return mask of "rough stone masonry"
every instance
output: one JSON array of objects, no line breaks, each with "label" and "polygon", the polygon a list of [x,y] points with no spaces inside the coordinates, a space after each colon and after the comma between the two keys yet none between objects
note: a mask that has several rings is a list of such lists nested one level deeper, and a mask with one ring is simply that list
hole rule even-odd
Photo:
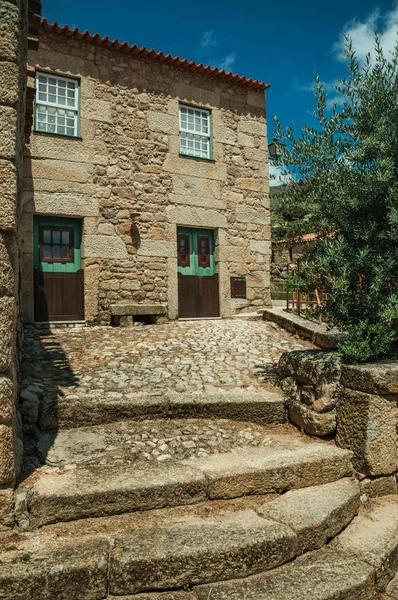
[{"label": "rough stone masonry", "polygon": [[[139,57],[47,30],[41,26],[39,52],[28,56],[32,81],[37,71],[76,78],[80,83],[80,138],[70,138],[33,132],[24,165],[23,267],[23,310],[26,321],[33,321],[33,219],[35,214],[82,219],[82,255],[85,283],[85,321],[109,324],[112,304],[119,302],[166,305],[168,318],[175,319],[178,313],[177,286],[177,226],[212,228],[215,233],[215,257],[219,279],[221,317],[227,317],[244,309],[269,305],[270,225],[268,191],[268,165],[264,90],[248,89],[226,79],[217,79]],[[179,155],[179,102],[212,110],[213,161]],[[230,276],[247,276],[247,299],[231,298]]]},{"label": "rough stone masonry", "polygon": [[12,508],[13,486],[19,470],[22,457],[20,418],[17,410],[19,358],[21,335],[20,318],[20,275],[19,271],[20,251],[21,182],[23,157],[26,80],[26,60],[28,29],[28,2],[24,0],[0,0],[0,385],[0,529],[13,524]]}]

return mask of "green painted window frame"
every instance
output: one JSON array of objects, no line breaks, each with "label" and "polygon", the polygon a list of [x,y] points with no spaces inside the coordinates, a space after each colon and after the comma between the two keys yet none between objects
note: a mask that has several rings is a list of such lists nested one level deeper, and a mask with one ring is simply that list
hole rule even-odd
[{"label": "green painted window frame", "polygon": [[[34,123],[33,132],[37,134],[61,137],[69,139],[82,139],[81,134],[81,80],[80,78],[67,75],[62,75],[48,71],[37,69],[35,72],[35,89],[36,91],[34,103]],[[76,135],[65,134],[56,132],[49,132],[41,130],[37,128],[37,106],[41,104],[36,100],[37,94],[37,85],[38,77],[40,74],[48,76],[53,76],[62,79],[73,81],[77,83],[77,94]]]},{"label": "green painted window frame", "polygon": [[[188,265],[177,265],[177,271],[182,275],[212,276],[217,272],[217,268],[215,256],[215,240],[216,230],[208,228],[195,228],[191,227],[177,226],[177,237],[180,235],[186,235],[190,237],[189,245],[190,259]],[[197,244],[198,238],[204,236],[209,237],[209,247],[210,263],[208,267],[203,267],[199,265],[198,254],[198,248]]]},{"label": "green painted window frame", "polygon": [[[178,115],[179,145],[179,156],[181,157],[207,161],[214,162],[213,153],[213,127],[212,110],[208,108],[183,102],[178,102]],[[180,147],[180,137],[181,133],[180,122],[180,108],[181,106],[204,111],[208,113],[209,123],[209,157],[203,157],[185,153],[181,152]]]},{"label": "green painted window frame", "polygon": [[[74,254],[74,227],[68,226],[39,225],[39,258],[41,263],[75,263]],[[69,235],[69,240],[68,244],[69,248],[69,252],[68,257],[52,257],[45,256],[44,245],[51,245],[51,252],[52,254],[54,245],[59,245],[53,243],[53,234],[54,230],[60,232],[60,248],[66,246],[66,244],[62,244],[62,233],[67,231]],[[50,244],[45,243],[44,238],[44,231],[49,230],[51,233],[51,240]]]},{"label": "green painted window frame", "polygon": [[[58,217],[38,215],[34,215],[33,222],[33,252],[34,268],[44,272],[76,272],[82,269],[82,254],[81,250],[82,244],[82,232],[83,222],[80,218]],[[74,258],[73,262],[62,262],[54,261],[52,262],[42,261],[40,255],[40,227],[54,228],[58,227],[65,228],[73,228]]]}]

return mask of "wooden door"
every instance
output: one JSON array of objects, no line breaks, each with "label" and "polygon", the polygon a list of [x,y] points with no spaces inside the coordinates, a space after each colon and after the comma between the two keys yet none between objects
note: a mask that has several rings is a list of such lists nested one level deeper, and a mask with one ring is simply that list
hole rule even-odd
[{"label": "wooden door", "polygon": [[36,217],[34,224],[34,293],[35,321],[78,320],[84,320],[84,292],[83,271],[81,267],[81,225],[79,220],[44,217]]},{"label": "wooden door", "polygon": [[214,254],[214,234],[213,230],[196,229],[179,227],[177,231],[178,271],[178,284],[179,318],[219,317],[219,286]]}]

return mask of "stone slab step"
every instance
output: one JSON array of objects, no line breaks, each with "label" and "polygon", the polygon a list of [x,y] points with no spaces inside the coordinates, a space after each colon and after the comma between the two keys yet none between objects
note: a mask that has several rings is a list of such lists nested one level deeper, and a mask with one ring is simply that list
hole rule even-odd
[{"label": "stone slab step", "polygon": [[268,391],[262,392],[251,392],[243,391],[239,394],[226,392],[215,394],[196,394],[171,392],[162,396],[127,394],[115,399],[112,395],[100,398],[87,395],[83,396],[71,396],[64,398],[59,398],[57,403],[44,403],[40,416],[40,428],[44,431],[75,428],[84,426],[104,424],[126,419],[135,420],[143,420],[157,418],[201,418],[212,417],[245,420],[260,424],[281,424],[287,421],[284,398],[280,393]]},{"label": "stone slab step", "polygon": [[[320,501],[312,511],[312,535],[309,531],[305,539],[297,533],[303,529],[300,521],[293,527],[282,524],[283,510],[279,513],[280,521],[259,517],[260,509],[255,513],[253,509],[220,512],[209,507],[209,514],[204,518],[194,518],[188,519],[179,517],[177,522],[169,519],[162,525],[140,530],[140,537],[135,534],[118,536],[115,541],[115,549],[111,557],[110,570],[111,574],[110,589],[115,594],[123,594],[155,589],[179,588],[185,585],[231,578],[240,573],[241,577],[271,569],[288,561],[298,554],[326,541],[327,535],[320,536],[320,530],[331,535],[341,530],[353,517],[359,505],[359,486],[354,480],[342,480],[328,485]],[[294,509],[285,504],[286,521],[294,522]],[[276,500],[265,503],[271,507],[281,501]],[[337,497],[331,502],[327,495],[335,493]],[[307,496],[309,503],[313,497],[309,492]],[[298,492],[290,492],[293,496]]]},{"label": "stone slab step", "polygon": [[162,461],[179,460],[216,453],[224,453],[237,448],[245,448],[268,447],[270,440],[269,435],[271,427],[274,434],[278,433],[297,432],[291,425],[258,425],[251,422],[208,418],[206,419],[166,419],[139,421],[124,421],[52,432],[38,432],[32,445],[26,455],[31,471],[46,465],[63,468],[69,465],[81,465],[85,463],[111,464],[115,462],[122,462],[148,465],[148,461],[157,464]]},{"label": "stone slab step", "polygon": [[387,587],[386,592],[383,596],[380,597],[380,600],[398,600],[398,573],[390,583],[389,583]]},{"label": "stone slab step", "polygon": [[237,320],[262,320],[263,318],[263,311],[259,311],[257,312],[244,312],[236,314],[232,316],[232,319]]},{"label": "stone slab step", "polygon": [[255,422],[264,425],[287,423],[287,414],[285,408],[285,400],[282,394],[277,392],[249,392],[242,390],[240,394],[228,392],[217,394],[186,394],[170,393],[168,397],[170,402],[169,411],[174,418],[198,418],[213,417]]},{"label": "stone slab step", "polygon": [[266,308],[262,311],[264,320],[272,322],[292,333],[298,335],[302,338],[308,340],[319,347],[327,349],[336,349],[339,342],[343,336],[336,328],[329,329],[325,323],[321,325],[304,318],[292,312],[287,312],[285,306],[279,305],[270,308]]},{"label": "stone slab step", "polygon": [[376,574],[376,585],[379,590],[384,590],[389,582],[398,572],[398,496],[385,496],[385,497],[369,500],[364,506],[360,513],[345,531],[331,544],[339,550],[347,551],[374,567]]},{"label": "stone slab step", "polygon": [[[359,513],[345,529],[327,547],[305,555],[284,566],[263,574],[237,580],[195,587],[194,592],[199,600],[373,600],[396,600],[394,594],[398,588],[396,576],[398,565],[398,496],[394,495],[370,500],[361,509]],[[288,494],[275,502],[281,503]]]},{"label": "stone slab step", "polygon": [[289,491],[273,502],[267,502],[256,511],[263,517],[280,523],[290,527],[297,534],[299,553],[320,548],[329,540],[336,536],[341,529],[349,524],[358,510],[360,503],[360,488],[356,479],[344,478],[336,482]]},{"label": "stone slab step", "polygon": [[332,482],[352,473],[351,452],[337,448],[334,444],[308,439],[296,432],[276,433],[270,428],[266,447],[236,450],[211,456],[138,467],[133,463],[106,465],[97,464],[37,472],[27,479],[20,488],[19,494],[27,493],[28,516],[31,527],[37,527],[50,523],[129,512],[196,503],[209,499],[220,499],[237,498],[242,496],[284,492],[291,489],[300,488]]},{"label": "stone slab step", "polygon": [[60,542],[47,537],[32,540],[20,538],[14,536],[8,541],[0,540],[2,550],[0,554],[0,600],[99,600],[107,597],[107,590],[109,555],[109,541],[105,538],[98,537],[89,539],[65,539]]},{"label": "stone slab step", "polygon": [[204,585],[196,587],[194,591],[198,600],[375,600],[374,570],[370,565],[361,561],[348,553],[321,549],[298,558],[291,564],[283,566],[268,573],[253,576],[246,579]]},{"label": "stone slab step", "polygon": [[[105,598],[103,590],[108,588],[110,596],[124,596],[154,590],[170,590],[232,578],[245,577],[274,568],[291,560],[298,554],[327,539],[326,530],[330,535],[342,529],[355,513],[359,502],[359,488],[355,479],[344,479],[333,483],[288,493],[288,502],[282,503],[284,496],[267,498],[263,496],[235,500],[206,502],[197,505],[49,525],[38,531],[16,535],[0,544],[0,598],[24,599]],[[299,497],[303,503],[305,495],[310,508],[313,534],[302,537],[303,520]],[[262,516],[267,506],[276,508],[277,519]],[[294,498],[298,498],[297,523],[294,522]],[[294,526],[286,525],[280,521],[287,521]],[[320,500],[313,500],[319,494]]]}]

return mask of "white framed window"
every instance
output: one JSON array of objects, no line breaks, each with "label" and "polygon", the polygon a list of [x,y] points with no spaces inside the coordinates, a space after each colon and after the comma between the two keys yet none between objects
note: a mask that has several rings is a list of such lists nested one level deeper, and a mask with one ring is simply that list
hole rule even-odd
[{"label": "white framed window", "polygon": [[209,110],[187,106],[188,105],[179,104],[179,120],[180,154],[207,159],[212,159],[211,134],[211,113]]},{"label": "white framed window", "polygon": [[79,137],[79,81],[65,77],[41,72],[36,72],[35,120],[35,130],[49,133]]}]

